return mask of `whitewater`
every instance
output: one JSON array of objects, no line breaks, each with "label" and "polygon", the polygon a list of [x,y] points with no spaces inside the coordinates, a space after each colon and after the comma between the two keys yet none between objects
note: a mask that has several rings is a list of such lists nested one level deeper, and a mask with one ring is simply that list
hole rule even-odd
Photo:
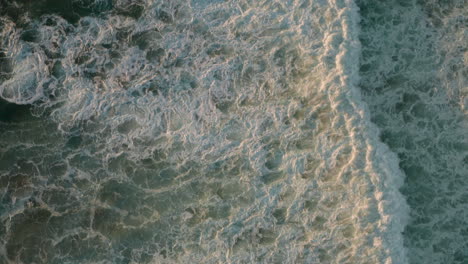
[{"label": "whitewater", "polygon": [[441,4],[436,1],[292,0],[288,1],[212,0],[173,1],[145,0],[0,1],[0,263],[362,263],[466,263],[468,259],[468,209],[467,68],[468,60],[466,23],[468,9],[463,0]]}]

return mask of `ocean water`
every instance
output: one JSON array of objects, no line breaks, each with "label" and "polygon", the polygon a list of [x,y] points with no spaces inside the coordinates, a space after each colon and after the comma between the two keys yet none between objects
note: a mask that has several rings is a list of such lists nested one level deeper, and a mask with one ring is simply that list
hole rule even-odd
[{"label": "ocean water", "polygon": [[467,63],[467,6],[465,1],[424,1],[306,0],[302,1],[198,0],[187,1],[135,0],[68,0],[0,1],[0,263],[403,263],[468,263],[468,220]]},{"label": "ocean water", "polygon": [[360,39],[363,47],[361,57],[360,80],[364,101],[368,104],[373,121],[381,130],[381,138],[399,157],[399,166],[405,173],[405,184],[401,190],[410,208],[410,221],[405,229],[404,237],[410,263],[468,263],[468,118],[468,46],[468,6],[466,1],[388,1],[377,4],[366,4],[363,0],[360,6],[363,19]]}]

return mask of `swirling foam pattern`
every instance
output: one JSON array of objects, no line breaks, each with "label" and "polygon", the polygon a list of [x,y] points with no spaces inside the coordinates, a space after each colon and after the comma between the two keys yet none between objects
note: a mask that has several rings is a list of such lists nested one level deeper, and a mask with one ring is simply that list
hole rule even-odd
[{"label": "swirling foam pattern", "polygon": [[[386,5],[359,3],[363,17],[360,31],[358,6],[352,0],[273,1],[223,0],[161,1],[156,0],[0,1],[0,88],[1,104],[17,110],[14,115],[0,118],[0,256],[3,263],[396,263],[407,263],[406,243],[410,250],[418,250],[417,224],[411,221],[402,237],[408,219],[409,209],[399,189],[405,183],[396,155],[380,141],[378,127],[371,123],[371,116],[383,132],[382,138],[402,158],[402,168],[409,174],[411,166],[429,166],[419,161],[429,161],[437,168],[459,163],[437,148],[423,155],[420,148],[397,147],[388,138],[398,137],[415,146],[421,146],[410,127],[420,125],[417,121],[391,121],[380,83],[389,83],[386,56],[395,50],[382,29],[394,29],[396,24],[379,13]],[[402,111],[412,118],[424,109],[433,109],[424,101],[401,103]],[[447,95],[455,110],[464,113],[463,89],[453,88]],[[415,209],[423,191],[409,184],[403,188],[411,208]],[[394,95],[427,76],[415,75],[414,79],[395,79]],[[444,50],[450,54],[460,54],[449,36],[423,45],[448,43]],[[412,59],[405,53],[396,59],[398,67],[407,67]],[[438,118],[442,127],[457,126],[449,111],[446,119]],[[430,144],[436,130],[425,128],[422,137]],[[411,17],[405,5],[398,14],[403,22]],[[434,66],[417,62],[419,74]],[[450,68],[460,62],[446,59],[442,64]],[[451,145],[461,130],[444,139]],[[452,31],[463,38],[463,29],[440,28]],[[440,73],[437,80],[454,80],[451,76]],[[29,105],[32,115],[28,117],[21,105]],[[358,85],[364,88],[364,99],[370,107],[363,103]],[[463,68],[454,70],[462,83]],[[381,54],[371,54],[380,47],[389,49]],[[452,185],[464,180],[454,174]],[[416,100],[412,93],[401,100]],[[433,220],[441,211],[425,217]],[[367,34],[375,34],[377,41],[373,42]],[[462,174],[463,166],[452,168]],[[427,122],[426,128],[440,124]],[[419,177],[408,175],[407,182]],[[425,10],[413,4],[414,10]]]}]

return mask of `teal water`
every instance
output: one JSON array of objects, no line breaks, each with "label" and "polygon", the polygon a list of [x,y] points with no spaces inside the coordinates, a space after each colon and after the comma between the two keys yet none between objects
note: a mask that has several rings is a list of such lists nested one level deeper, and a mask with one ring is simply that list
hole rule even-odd
[{"label": "teal water", "polygon": [[360,84],[366,102],[369,106],[373,122],[377,124],[381,130],[381,139],[399,156],[400,165],[406,176],[404,187],[401,189],[410,207],[411,220],[404,231],[405,245],[408,249],[410,263],[466,263],[468,259],[468,235],[466,227],[468,223],[467,197],[468,169],[467,107],[466,103],[467,87],[467,19],[468,9],[465,1],[389,1],[371,4],[361,1],[362,33],[360,38],[363,46],[360,74],[362,78]]},{"label": "teal water", "polygon": [[276,1],[241,1],[75,0],[0,1],[0,246],[0,263],[414,263],[464,263],[468,261],[467,205],[467,96],[466,5],[463,1]]}]

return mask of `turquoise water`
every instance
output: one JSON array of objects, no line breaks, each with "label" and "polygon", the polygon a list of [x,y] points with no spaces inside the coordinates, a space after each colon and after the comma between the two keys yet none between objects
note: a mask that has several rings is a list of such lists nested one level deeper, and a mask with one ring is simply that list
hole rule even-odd
[{"label": "turquoise water", "polygon": [[361,4],[362,28],[361,40],[363,47],[361,63],[361,86],[365,102],[369,105],[373,121],[381,130],[381,138],[400,158],[400,166],[406,174],[405,185],[401,190],[409,204],[411,220],[404,230],[405,245],[408,249],[410,263],[466,263],[468,259],[468,235],[466,227],[468,223],[467,196],[468,173],[467,108],[466,108],[468,56],[467,49],[467,7],[465,1],[429,1],[409,3],[387,2],[380,4]]},{"label": "turquoise water", "polygon": [[464,263],[468,261],[467,205],[467,80],[466,22],[468,10],[464,1],[305,1],[208,1],[108,0],[66,1],[44,0],[40,1],[0,1],[0,263],[416,263]]}]

